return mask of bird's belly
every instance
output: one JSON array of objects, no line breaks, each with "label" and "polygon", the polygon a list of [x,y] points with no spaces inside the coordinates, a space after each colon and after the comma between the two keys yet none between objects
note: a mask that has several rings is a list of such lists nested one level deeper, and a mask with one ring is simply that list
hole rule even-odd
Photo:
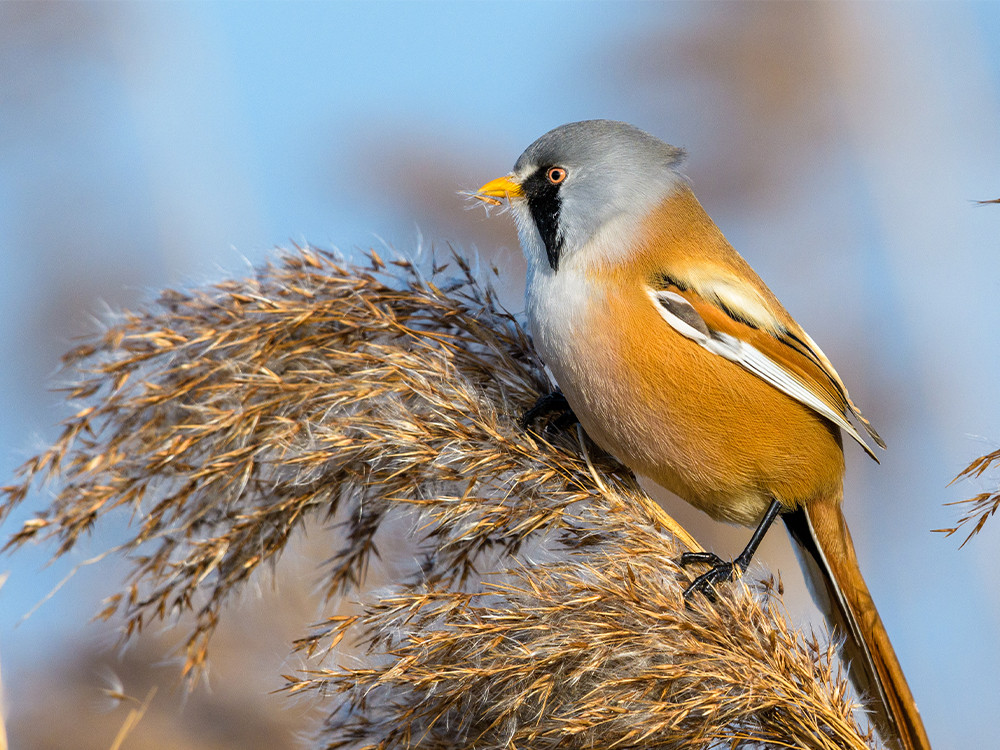
[{"label": "bird's belly", "polygon": [[634,471],[647,476],[717,519],[748,525],[756,524],[773,498],[792,508],[820,494],[839,491],[844,466],[839,430],[823,418],[735,364],[709,352],[672,330],[648,303],[632,304],[623,296],[603,294],[582,277],[561,279],[561,288],[549,290],[543,299],[529,300],[529,320],[537,348],[590,438]]}]

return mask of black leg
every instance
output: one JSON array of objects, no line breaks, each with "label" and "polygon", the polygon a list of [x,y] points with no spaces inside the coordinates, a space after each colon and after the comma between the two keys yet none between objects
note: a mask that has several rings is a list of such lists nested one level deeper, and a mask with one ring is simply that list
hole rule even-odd
[{"label": "black leg", "polygon": [[536,422],[551,415],[556,414],[551,424],[558,429],[564,429],[577,421],[568,402],[563,394],[558,389],[548,394],[541,396],[535,403],[521,418],[519,422],[522,429],[528,429]]},{"label": "black leg", "polygon": [[782,506],[777,500],[773,500],[745,548],[732,562],[726,562],[713,553],[705,552],[689,552],[682,555],[679,562],[681,566],[699,563],[708,564],[712,566],[707,572],[697,577],[687,588],[684,593],[685,599],[689,599],[695,592],[700,591],[710,599],[714,599],[713,587],[717,583],[732,580],[738,568],[740,576],[746,571],[765,534],[780,512]]}]

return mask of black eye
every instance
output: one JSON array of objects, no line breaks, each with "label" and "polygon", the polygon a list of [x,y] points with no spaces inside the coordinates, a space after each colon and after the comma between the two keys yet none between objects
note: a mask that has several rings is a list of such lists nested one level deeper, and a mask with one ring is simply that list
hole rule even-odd
[{"label": "black eye", "polygon": [[567,171],[563,168],[556,166],[549,168],[546,173],[546,177],[550,183],[555,185],[559,184],[565,180],[567,176]]}]

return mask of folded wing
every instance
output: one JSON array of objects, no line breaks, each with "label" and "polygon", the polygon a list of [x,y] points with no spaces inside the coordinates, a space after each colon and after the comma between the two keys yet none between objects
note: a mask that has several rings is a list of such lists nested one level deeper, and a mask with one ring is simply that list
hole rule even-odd
[{"label": "folded wing", "polygon": [[878,460],[874,452],[848,418],[853,416],[877,445],[884,448],[885,444],[850,399],[845,386],[825,355],[801,329],[783,324],[777,317],[767,315],[767,309],[757,304],[743,305],[744,297],[733,293],[726,287],[715,287],[709,295],[703,296],[694,290],[667,283],[661,288],[648,288],[648,294],[663,319],[676,331],[713,353],[737,364],[837,425],[859,443],[873,459]]}]

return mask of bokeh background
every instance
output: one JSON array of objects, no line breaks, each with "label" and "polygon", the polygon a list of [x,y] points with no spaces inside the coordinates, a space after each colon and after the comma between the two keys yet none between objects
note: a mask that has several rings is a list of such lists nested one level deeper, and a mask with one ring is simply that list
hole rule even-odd
[{"label": "bokeh background", "polygon": [[[110,309],[136,305],[162,287],[201,284],[240,274],[291,241],[341,249],[449,243],[487,257],[504,269],[512,306],[520,305],[523,266],[509,219],[485,216],[456,194],[506,172],[523,148],[546,130],[571,120],[601,117],[630,121],[689,151],[688,170],[700,199],[732,241],[827,352],[890,447],[879,467],[848,445],[847,513],[862,562],[937,749],[994,745],[1000,700],[1000,520],[965,547],[929,530],[952,525],[959,511],[943,504],[973,495],[999,478],[947,485],[969,460],[1000,445],[1000,242],[1000,207],[973,203],[1000,196],[1000,3],[499,3],[0,3],[0,484],[47,439],[66,412],[48,386],[62,352]],[[109,748],[130,703],[101,705],[100,692],[116,683],[141,700],[158,685],[150,710],[125,747],[267,748],[293,746],[308,728],[314,708],[270,694],[297,665],[287,657],[289,642],[318,611],[309,565],[285,557],[287,570],[240,605],[219,637],[209,684],[184,697],[167,627],[119,653],[113,625],[86,624],[122,577],[116,560],[85,564],[107,546],[107,530],[98,529],[89,546],[49,566],[51,548],[34,547],[0,559],[0,649],[10,745],[22,748]],[[787,542],[775,531],[760,558],[784,577],[793,618],[817,626]],[[674,498],[665,504],[707,544],[723,552],[740,549],[747,532],[706,522]],[[46,501],[40,491],[0,529],[6,537]],[[49,597],[76,565],[81,570]]]}]

